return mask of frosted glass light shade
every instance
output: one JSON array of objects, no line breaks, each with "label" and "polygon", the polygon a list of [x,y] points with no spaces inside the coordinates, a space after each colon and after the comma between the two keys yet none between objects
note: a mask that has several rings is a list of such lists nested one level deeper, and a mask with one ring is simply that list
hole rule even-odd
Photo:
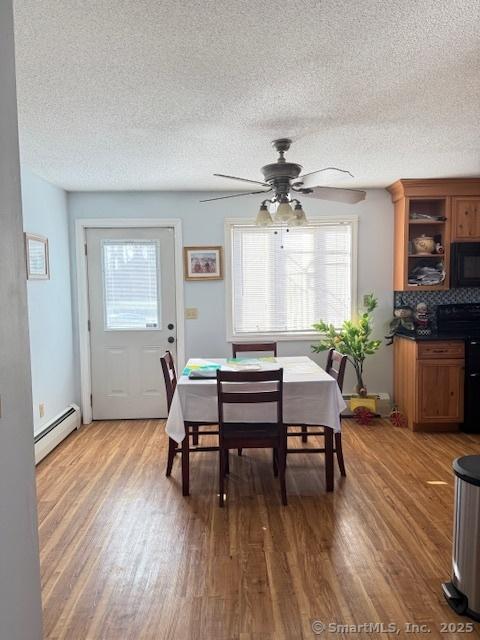
[{"label": "frosted glass light shade", "polygon": [[275,214],[274,218],[275,222],[286,222],[290,220],[294,216],[294,212],[289,202],[281,202],[278,207]]},{"label": "frosted glass light shade", "polygon": [[256,218],[256,226],[268,226],[274,223],[266,205],[261,205],[261,206]]},{"label": "frosted glass light shade", "polygon": [[308,222],[306,216],[301,204],[297,204],[294,211],[293,218],[289,221],[292,226],[305,226]]}]

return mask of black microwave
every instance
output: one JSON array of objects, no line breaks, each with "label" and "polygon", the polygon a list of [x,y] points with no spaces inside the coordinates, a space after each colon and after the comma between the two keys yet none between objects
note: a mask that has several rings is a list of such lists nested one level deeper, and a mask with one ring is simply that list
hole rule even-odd
[{"label": "black microwave", "polygon": [[480,242],[460,242],[451,244],[451,288],[462,287],[480,287]]}]

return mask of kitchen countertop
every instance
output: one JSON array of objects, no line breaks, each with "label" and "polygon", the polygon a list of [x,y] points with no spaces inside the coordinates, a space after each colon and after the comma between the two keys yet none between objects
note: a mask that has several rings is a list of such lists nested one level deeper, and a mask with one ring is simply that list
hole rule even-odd
[{"label": "kitchen countertop", "polygon": [[394,338],[399,338],[416,341],[448,341],[461,340],[463,341],[469,339],[470,336],[464,334],[444,333],[433,332],[429,335],[403,334],[397,333]]}]

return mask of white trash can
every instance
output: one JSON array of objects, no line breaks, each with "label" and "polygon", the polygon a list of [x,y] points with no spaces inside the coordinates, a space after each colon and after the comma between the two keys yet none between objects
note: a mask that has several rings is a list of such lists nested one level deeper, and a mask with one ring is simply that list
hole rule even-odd
[{"label": "white trash can", "polygon": [[466,615],[480,622],[480,455],[471,455],[456,459],[453,464],[453,468],[455,475],[455,506],[453,539],[452,580],[442,585],[444,594],[449,604],[457,613]]}]

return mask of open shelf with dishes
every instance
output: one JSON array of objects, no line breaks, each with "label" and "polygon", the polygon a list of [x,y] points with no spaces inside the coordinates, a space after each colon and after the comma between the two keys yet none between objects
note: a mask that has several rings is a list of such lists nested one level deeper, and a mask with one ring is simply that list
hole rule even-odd
[{"label": "open shelf with dishes", "polygon": [[450,221],[451,198],[443,194],[439,181],[399,180],[388,188],[394,202],[395,214],[394,263],[394,289],[398,291],[431,291],[449,289]]},{"label": "open shelf with dishes", "polygon": [[446,252],[447,238],[447,218],[446,214],[447,198],[408,198],[406,203],[407,245],[407,288],[422,289],[426,287],[433,289],[440,289],[448,287]]}]

